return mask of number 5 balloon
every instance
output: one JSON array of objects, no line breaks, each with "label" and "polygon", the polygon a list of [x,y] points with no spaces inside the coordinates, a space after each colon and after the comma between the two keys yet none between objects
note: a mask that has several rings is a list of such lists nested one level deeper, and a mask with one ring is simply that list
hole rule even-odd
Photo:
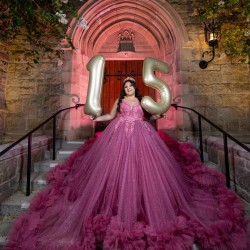
[{"label": "number 5 balloon", "polygon": [[142,107],[150,113],[154,115],[159,115],[164,113],[170,108],[171,104],[171,93],[169,87],[161,80],[154,75],[154,71],[157,70],[167,73],[169,72],[169,68],[168,64],[165,63],[156,59],[148,57],[144,60],[143,67],[143,80],[146,85],[150,87],[154,88],[160,92],[161,101],[157,103],[151,97],[147,96],[143,97],[141,103]]},{"label": "number 5 balloon", "polygon": [[102,112],[101,104],[100,103],[102,91],[103,80],[105,63],[104,57],[100,56],[95,56],[91,58],[87,65],[87,68],[90,73],[89,79],[87,96],[86,101],[84,108],[84,113],[89,115],[96,116],[100,116]]}]

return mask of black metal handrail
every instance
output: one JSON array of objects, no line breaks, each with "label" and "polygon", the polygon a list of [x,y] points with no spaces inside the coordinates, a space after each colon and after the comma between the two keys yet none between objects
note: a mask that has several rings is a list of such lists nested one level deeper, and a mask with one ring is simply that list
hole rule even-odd
[{"label": "black metal handrail", "polygon": [[242,143],[222,129],[215,124],[211,121],[195,110],[191,108],[183,106],[180,106],[176,104],[171,104],[176,110],[179,108],[190,110],[198,115],[199,136],[199,144],[201,161],[204,162],[203,152],[202,135],[202,128],[201,119],[205,120],[207,122],[214,127],[223,134],[224,154],[226,177],[226,181],[227,187],[231,188],[230,187],[230,174],[229,165],[228,150],[228,146],[227,139],[229,138],[241,147],[250,153],[250,148],[246,146],[246,145]]},{"label": "black metal handrail", "polygon": [[53,153],[52,157],[54,161],[56,157],[56,149],[55,151],[56,145],[55,147],[56,141],[56,118],[58,114],[66,110],[73,109],[73,108],[77,109],[82,106],[84,106],[84,104],[76,104],[75,106],[62,109],[58,111],[53,115],[47,119],[28,133],[15,142],[13,143],[2,151],[0,152],[0,156],[4,155],[7,152],[19,143],[25,139],[28,138],[28,145],[27,164],[27,179],[26,192],[26,196],[29,196],[30,194],[30,188],[31,168],[31,161],[32,147],[31,149],[32,141],[32,134],[48,122],[52,119],[53,119]]}]

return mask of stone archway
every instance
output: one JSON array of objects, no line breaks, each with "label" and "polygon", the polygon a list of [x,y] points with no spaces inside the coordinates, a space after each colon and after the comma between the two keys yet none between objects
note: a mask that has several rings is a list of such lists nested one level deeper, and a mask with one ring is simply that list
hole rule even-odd
[{"label": "stone archway", "polygon": [[[174,97],[181,95],[181,89],[178,85],[180,77],[180,62],[179,57],[181,49],[185,46],[188,41],[188,36],[184,25],[180,17],[169,3],[161,0],[142,1],[108,1],[110,0],[96,1],[88,1],[79,9],[79,13],[84,19],[88,28],[85,29],[78,25],[78,20],[72,20],[67,33],[71,37],[76,50],[72,54],[72,69],[70,91],[79,95],[83,104],[85,101],[87,92],[88,72],[85,66],[92,56],[99,54],[105,57],[106,60],[144,60],[145,57],[150,56],[165,62],[169,64],[171,70],[169,74],[159,74],[159,77],[167,83],[170,87]],[[72,114],[66,127],[67,138],[73,138],[75,129],[81,126],[85,128],[86,134],[90,133],[92,126],[88,118],[81,115]],[[134,35],[134,41],[135,51],[124,52],[117,52],[119,33],[125,28],[130,29]],[[168,120],[162,120],[158,122],[158,128],[165,129],[172,129],[176,128],[176,119],[175,114],[171,109],[168,113]]]}]

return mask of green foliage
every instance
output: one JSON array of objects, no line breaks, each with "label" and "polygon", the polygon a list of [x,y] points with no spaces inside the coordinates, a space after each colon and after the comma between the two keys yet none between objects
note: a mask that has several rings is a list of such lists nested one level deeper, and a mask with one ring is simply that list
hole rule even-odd
[{"label": "green foliage", "polygon": [[[18,42],[18,49],[24,51],[23,53],[28,54],[22,58],[25,60],[29,60],[35,64],[39,62],[42,54],[47,54],[49,58],[57,57],[61,58],[63,54],[58,50],[53,49],[58,45],[62,39],[68,40],[68,45],[74,49],[72,42],[66,35],[67,21],[73,17],[78,18],[77,11],[78,5],[84,3],[80,0],[0,0],[0,42],[11,45],[15,44],[15,40],[21,36],[30,43]],[[207,0],[201,1],[198,0],[194,2],[197,6],[193,14],[199,17],[203,21],[209,21],[213,20],[221,26],[221,37],[220,46],[224,49],[225,53],[234,56],[250,57],[250,0]],[[31,53],[34,57],[30,56]]]},{"label": "green foliage", "polygon": [[70,47],[74,48],[73,44],[66,35],[66,31],[68,19],[74,17],[78,18],[74,2],[80,2],[71,0],[67,1],[59,0],[0,0],[0,41],[6,45],[13,45],[17,39],[21,36],[23,40],[29,41],[28,45],[24,42],[20,42],[18,45],[18,49],[23,50],[26,55],[23,58],[28,61],[31,53],[33,56],[31,60],[36,64],[40,61],[41,54],[47,53],[51,57],[62,57],[62,53],[55,50],[55,46],[59,44],[61,40],[66,38]]},{"label": "green foliage", "polygon": [[201,18],[204,22],[213,20],[220,25],[221,29],[221,38],[220,45],[223,49],[227,55],[230,55],[234,57],[246,57],[250,58],[250,0],[207,0],[205,1],[201,1],[200,4],[194,12],[197,16]]}]

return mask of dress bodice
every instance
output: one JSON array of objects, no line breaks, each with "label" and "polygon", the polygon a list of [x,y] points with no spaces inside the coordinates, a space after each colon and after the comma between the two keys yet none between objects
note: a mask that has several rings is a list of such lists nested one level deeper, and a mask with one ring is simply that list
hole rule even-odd
[{"label": "dress bodice", "polygon": [[120,113],[118,113],[117,118],[119,119],[116,119],[115,132],[119,127],[120,129],[123,123],[124,127],[125,136],[130,137],[134,130],[135,123],[139,123],[143,125],[147,130],[148,128],[148,126],[146,122],[143,122],[144,113],[140,103],[132,104],[127,101],[123,99],[120,105]]},{"label": "dress bodice", "polygon": [[141,103],[132,104],[127,101],[123,99],[120,105],[120,112],[119,116],[126,120],[142,120],[144,115],[144,113],[140,104]]}]

